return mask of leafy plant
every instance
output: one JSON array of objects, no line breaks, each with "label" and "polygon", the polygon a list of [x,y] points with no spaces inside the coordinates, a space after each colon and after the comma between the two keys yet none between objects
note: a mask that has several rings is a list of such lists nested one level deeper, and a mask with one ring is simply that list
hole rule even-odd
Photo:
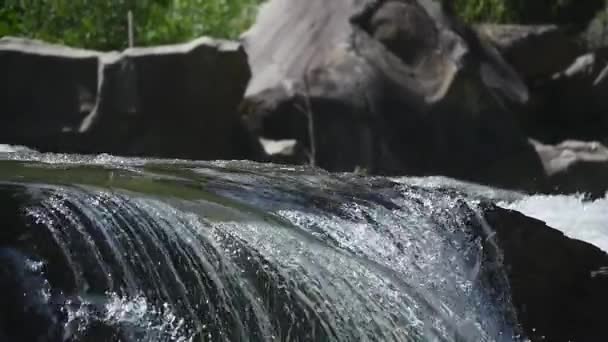
[{"label": "leafy plant", "polygon": [[127,12],[132,11],[134,20],[135,45],[165,44],[185,41],[198,36],[207,35],[226,38],[235,38],[248,27],[254,17],[257,6],[261,0],[0,0],[0,36],[9,35],[22,36],[81,47],[105,50],[125,48],[128,44],[128,33]]},{"label": "leafy plant", "polygon": [[467,21],[472,22],[482,21],[493,22],[508,22],[515,21],[516,12],[515,14],[512,8],[509,4],[510,2],[503,0],[456,0],[454,3],[454,8],[457,13]]}]

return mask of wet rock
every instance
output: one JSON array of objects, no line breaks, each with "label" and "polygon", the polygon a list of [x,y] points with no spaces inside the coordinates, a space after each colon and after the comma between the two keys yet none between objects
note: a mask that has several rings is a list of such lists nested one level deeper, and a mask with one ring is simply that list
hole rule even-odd
[{"label": "wet rock", "polygon": [[543,144],[537,141],[531,141],[537,151],[543,163],[548,179],[549,187],[551,192],[564,193],[583,193],[593,198],[600,198],[605,196],[608,190],[608,147],[605,146],[598,142],[565,141],[557,145],[549,145]]},{"label": "wet rock", "polygon": [[[265,139],[296,139],[307,151],[315,150],[316,165],[334,171],[352,171],[360,167],[372,173],[421,175],[438,174],[515,188],[529,187],[528,180],[542,175],[542,168],[513,115],[505,108],[505,102],[525,103],[528,97],[526,86],[495,49],[478,38],[475,33],[444,12],[436,1],[395,1],[313,0],[305,2],[292,0],[273,0],[262,6],[257,22],[243,37],[252,70],[252,79],[248,87],[243,110],[251,131]],[[522,177],[502,171],[507,160],[526,176]],[[311,122],[315,130],[311,133],[309,129]]]},{"label": "wet rock", "polygon": [[128,155],[197,159],[232,159],[249,157],[255,148],[241,124],[237,107],[241,99],[250,75],[245,53],[239,43],[201,38],[185,44],[145,48],[135,48],[109,53],[72,49],[40,42],[13,38],[2,38],[0,42],[0,68],[3,75],[9,75],[0,81],[1,101],[3,110],[0,127],[0,140],[5,143],[22,144],[46,151],[86,153],[108,153]]},{"label": "wet rock", "polygon": [[32,261],[15,249],[0,248],[0,289],[3,294],[0,303],[3,309],[0,315],[0,337],[5,341],[61,341],[65,331],[60,323],[61,311],[48,304],[49,287],[34,266]]},{"label": "wet rock", "polygon": [[596,51],[578,57],[564,70],[555,74],[550,78],[531,87],[532,103],[526,112],[522,124],[529,135],[543,142],[553,144],[569,139],[590,141],[595,140],[608,144],[608,102],[604,99],[608,91],[608,53]]},{"label": "wet rock", "polygon": [[525,216],[517,212],[493,207],[487,207],[484,216],[495,233],[486,240],[486,248],[490,251],[500,249],[498,254],[487,253],[487,261],[502,263],[510,284],[513,303],[526,334],[532,341],[546,341],[561,342],[574,341],[587,342],[602,341],[608,338],[605,327],[606,323],[605,309],[608,304],[608,277],[605,271],[608,264],[608,254],[593,245],[566,237],[559,231],[546,226],[543,222]]}]

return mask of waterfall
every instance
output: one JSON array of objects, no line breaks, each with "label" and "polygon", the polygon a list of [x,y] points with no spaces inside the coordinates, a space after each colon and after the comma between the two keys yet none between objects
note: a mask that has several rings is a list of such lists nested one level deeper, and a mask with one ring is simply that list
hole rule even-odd
[{"label": "waterfall", "polygon": [[[484,224],[477,211],[475,201],[453,192],[427,189],[380,178],[364,178],[353,175],[332,175],[312,169],[265,166],[249,163],[150,162],[141,160],[74,159],[46,155],[44,160],[27,157],[0,161],[0,215],[5,226],[0,236],[0,287],[5,293],[20,294],[0,300],[11,316],[0,316],[0,336],[45,341],[486,341],[519,341],[506,283],[500,281],[500,265],[485,264],[481,236],[474,231]],[[25,332],[10,322],[27,321],[31,327]]]}]

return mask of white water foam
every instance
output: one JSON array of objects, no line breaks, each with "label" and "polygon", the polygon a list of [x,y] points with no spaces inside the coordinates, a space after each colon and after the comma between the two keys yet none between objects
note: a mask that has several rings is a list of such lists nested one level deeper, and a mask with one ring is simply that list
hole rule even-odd
[{"label": "white water foam", "polygon": [[34,152],[34,150],[24,146],[16,145],[0,144],[0,153],[8,153],[27,152]]},{"label": "white water foam", "polygon": [[[137,296],[132,298],[122,297],[112,293],[107,293],[105,297],[88,298],[73,310],[68,310],[68,321],[66,325],[66,340],[70,337],[78,339],[78,333],[85,333],[90,325],[94,323],[100,323],[120,330],[123,336],[130,341],[192,342],[194,333],[185,326],[185,321],[177,317],[168,304],[164,304],[161,308],[157,308],[150,304],[144,296]],[[103,303],[100,308],[93,308]]]},{"label": "white water foam", "polygon": [[591,243],[605,251],[608,251],[608,194],[605,198],[592,201],[585,201],[582,196],[572,195],[568,196],[562,195],[549,196],[545,195],[535,195],[510,203],[498,203],[504,208],[516,210],[528,216],[536,218],[545,222],[550,226],[560,230],[569,237],[585,241]]}]

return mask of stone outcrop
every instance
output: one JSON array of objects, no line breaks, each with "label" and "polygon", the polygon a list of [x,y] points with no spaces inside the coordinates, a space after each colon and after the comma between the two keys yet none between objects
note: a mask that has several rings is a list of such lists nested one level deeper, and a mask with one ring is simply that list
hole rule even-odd
[{"label": "stone outcrop", "polygon": [[489,40],[524,79],[531,82],[544,78],[550,78],[554,74],[562,71],[566,68],[580,55],[584,53],[584,47],[575,35],[570,34],[563,29],[555,25],[516,25],[482,24],[474,28],[484,39]]},{"label": "stone outcrop", "polygon": [[[363,173],[419,176],[440,175],[512,189],[534,192],[590,192],[593,197],[607,188],[601,180],[602,163],[578,160],[568,171],[554,172],[547,168],[547,159],[561,164],[561,146],[552,146],[567,140],[595,141],[608,146],[608,50],[602,47],[585,54],[586,44],[565,29],[551,25],[479,25],[470,30],[436,0],[308,0],[272,0],[262,6],[257,22],[243,37],[243,48],[240,43],[202,38],[189,43],[105,53],[76,49],[15,38],[0,38],[0,108],[0,143],[24,145],[43,152],[90,153],[194,159],[241,159],[317,165],[331,171],[359,171]],[[593,165],[592,171],[575,172],[581,165]],[[528,137],[543,142],[529,144]]]},{"label": "stone outcrop", "polygon": [[244,44],[250,59],[252,78],[247,90],[243,110],[251,131],[263,138],[277,140],[295,139],[311,153],[319,166],[335,171],[352,171],[358,167],[373,173],[423,175],[438,174],[515,188],[535,188],[532,180],[542,176],[542,166],[515,119],[504,106],[505,102],[524,103],[528,97],[526,86],[492,46],[477,38],[475,33],[444,12],[438,2],[427,0],[363,1],[347,0],[325,1],[272,0],[261,7],[257,22],[244,36]]},{"label": "stone outcrop", "polygon": [[476,31],[485,39],[498,48],[505,58],[526,81],[531,99],[523,105],[512,106],[526,134],[545,143],[556,144],[568,139],[587,140],[597,140],[608,144],[608,104],[605,100],[605,96],[608,92],[608,51],[600,45],[588,42],[589,38],[574,34],[563,28],[552,25],[506,25],[485,24],[476,26]]},{"label": "stone outcrop", "polygon": [[529,135],[545,143],[555,144],[570,139],[591,141],[596,140],[608,144],[608,103],[605,98],[608,93],[608,53],[596,51],[585,54],[574,59],[568,67],[531,87],[533,103],[525,112],[526,119],[521,123]]},{"label": "stone outcrop", "polygon": [[3,76],[0,82],[0,101],[1,105],[0,128],[1,143],[20,144],[51,151],[70,151],[80,144],[74,144],[74,133],[83,117],[93,108],[97,94],[98,62],[102,53],[47,44],[41,42],[14,38],[1,38],[0,43],[0,72]]},{"label": "stone outcrop", "polygon": [[488,251],[498,251],[495,247],[499,246],[498,253],[488,252],[486,261],[498,262],[502,265],[510,284],[513,303],[527,337],[534,341],[566,342],[571,341],[587,342],[602,341],[607,338],[605,309],[608,303],[608,256],[605,252],[590,244],[564,236],[561,232],[546,226],[543,222],[524,216],[518,212],[487,206],[484,215],[494,234],[488,237],[485,243]]},{"label": "stone outcrop", "polygon": [[514,107],[521,126],[529,136],[533,138],[531,142],[542,161],[545,171],[545,191],[552,193],[584,193],[590,197],[604,197],[608,188],[608,150],[604,145],[608,144],[608,103],[605,98],[608,93],[608,51],[599,46],[593,46],[580,37],[566,33],[564,29],[555,26],[479,25],[476,29],[486,39],[492,42],[525,79],[530,91],[530,102]]},{"label": "stone outcrop", "polygon": [[198,159],[229,159],[250,157],[254,148],[241,125],[237,108],[250,76],[245,53],[239,43],[201,38],[185,44],[145,48],[133,48],[120,52],[105,53],[74,49],[35,41],[4,37],[0,42],[0,71],[4,77],[0,80],[0,102],[3,106],[0,121],[0,139],[2,143],[22,144],[44,151],[76,153],[107,153],[127,155]]}]

